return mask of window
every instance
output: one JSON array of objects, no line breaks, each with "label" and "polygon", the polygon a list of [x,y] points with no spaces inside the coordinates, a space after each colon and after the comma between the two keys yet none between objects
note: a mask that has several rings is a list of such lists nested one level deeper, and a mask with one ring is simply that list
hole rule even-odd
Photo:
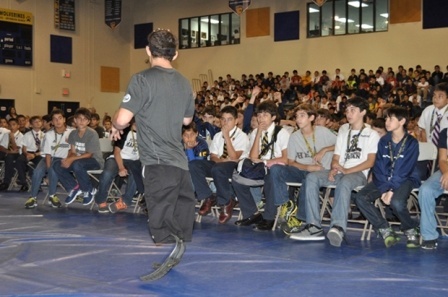
[{"label": "window", "polygon": [[224,14],[219,14],[179,19],[179,48],[182,49],[207,47],[214,46],[236,44],[240,44],[240,17],[233,13],[228,13]]},{"label": "window", "polygon": [[328,0],[321,8],[314,3],[308,3],[307,7],[308,25],[308,30],[307,34],[308,38],[323,36],[327,36],[351,34],[388,31],[388,14],[389,0]]}]

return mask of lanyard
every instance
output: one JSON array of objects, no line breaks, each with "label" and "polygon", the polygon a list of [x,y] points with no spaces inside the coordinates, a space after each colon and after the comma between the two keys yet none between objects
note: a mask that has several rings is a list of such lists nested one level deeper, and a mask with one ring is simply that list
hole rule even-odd
[{"label": "lanyard", "polygon": [[347,159],[350,152],[355,151],[353,150],[357,148],[358,141],[361,134],[365,127],[364,123],[361,129],[358,134],[353,136],[353,140],[351,142],[351,135],[352,129],[350,128],[347,140],[347,148],[345,154],[345,156],[344,165],[347,161]]},{"label": "lanyard", "polygon": [[60,143],[63,137],[66,130],[63,130],[65,131],[61,134],[61,138],[60,138],[58,142],[57,140],[57,135],[58,135],[60,134],[55,131],[57,130],[54,130],[55,136],[55,142],[57,142],[56,146],[54,148],[54,154],[55,154],[60,146]]},{"label": "lanyard", "polygon": [[388,145],[390,157],[391,159],[391,164],[390,175],[389,180],[393,175],[393,173],[396,161],[402,153],[405,147],[405,145],[407,141],[408,135],[406,135],[396,155],[394,157],[393,152],[392,145],[392,141],[389,141]]},{"label": "lanyard", "polygon": [[315,135],[314,130],[313,128],[313,133],[312,135],[314,150],[311,149],[311,147],[303,133],[302,132],[302,136],[306,144],[307,148],[311,154],[311,158],[315,158],[314,157],[317,153],[317,151],[315,145],[316,141],[315,140]]}]

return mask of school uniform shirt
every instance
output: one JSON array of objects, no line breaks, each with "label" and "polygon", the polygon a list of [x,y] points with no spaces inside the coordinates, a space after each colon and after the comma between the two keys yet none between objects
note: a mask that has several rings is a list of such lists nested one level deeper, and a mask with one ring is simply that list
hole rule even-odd
[{"label": "school uniform shirt", "polygon": [[63,133],[58,133],[53,129],[46,132],[44,138],[43,143],[41,149],[42,154],[49,155],[55,158],[66,158],[70,149],[70,145],[68,142],[68,138],[70,134],[74,129],[68,126]]},{"label": "school uniform shirt", "polygon": [[[344,131],[340,131],[337,137],[334,154],[339,155],[339,164],[346,169],[354,167],[366,161],[369,154],[376,154],[378,149],[378,143],[380,138],[378,133],[372,129],[364,125],[364,129],[362,131],[349,129]],[[362,171],[366,178],[370,169]],[[355,137],[358,137],[358,142],[354,141]]]},{"label": "school uniform shirt", "polygon": [[[23,138],[23,146],[25,146],[27,150],[27,152],[31,153],[35,153],[39,151],[40,151],[43,146],[43,141],[45,134],[44,132],[31,130],[26,133],[25,134]],[[40,143],[40,144],[39,148],[36,144],[37,140],[37,138]]]},{"label": "school uniform shirt", "polygon": [[14,135],[15,142],[17,146],[17,147],[19,150],[19,154],[22,154],[22,150],[21,149],[23,145],[23,135],[20,131],[16,131]]},{"label": "school uniform shirt", "polygon": [[[269,146],[269,150],[259,159],[264,160],[269,160],[282,157],[282,151],[287,149],[289,139],[290,135],[286,129],[283,128],[278,132],[276,142]],[[273,137],[275,130],[275,123],[272,123],[267,130],[268,134],[268,143],[270,143]],[[255,141],[258,129],[257,127],[250,135],[250,147],[251,149]],[[266,131],[262,131],[259,140],[259,152],[260,154],[263,148],[262,142],[265,132]],[[250,149],[249,152],[250,154]]]},{"label": "school uniform shirt", "polygon": [[10,130],[6,129],[7,128],[0,127],[0,146],[5,147],[3,148],[8,149],[9,145],[9,138]]},{"label": "school uniform shirt", "polygon": [[[311,165],[315,164],[313,157],[314,155],[324,148],[335,145],[336,141],[336,135],[332,131],[325,127],[321,126],[314,126],[314,136],[306,137],[306,142],[301,130],[298,130],[291,135],[287,146],[288,152],[288,159],[304,165]],[[324,155],[321,164],[326,169],[330,169],[333,152],[329,152]]]},{"label": "school uniform shirt", "polygon": [[[233,137],[231,137],[231,141],[235,151],[243,151],[242,156],[241,154],[240,159],[247,158],[249,153],[249,139],[247,135],[239,128],[235,126],[230,132],[229,135]],[[222,136],[222,132],[218,132],[215,136],[210,146],[210,153],[218,156],[219,158],[223,154],[224,142],[224,137]]]},{"label": "school uniform shirt", "polygon": [[[137,132],[132,130],[133,129],[128,128],[124,130],[124,133],[122,137],[118,140],[114,142],[114,146],[120,148],[121,150],[120,154],[122,158],[122,159],[131,160],[139,160],[139,154],[137,140]],[[110,157],[114,157],[113,153]]]},{"label": "school uniform shirt", "polygon": [[[399,188],[403,182],[409,180],[413,182],[413,187],[416,188],[420,186],[420,180],[418,172],[415,168],[416,167],[419,153],[419,145],[417,139],[406,133],[402,140],[396,144],[392,142],[392,134],[389,132],[380,139],[378,145],[378,149],[375,162],[373,169],[373,182],[381,193],[385,193],[390,190],[395,190]],[[392,161],[395,160],[394,167],[392,171]]]},{"label": "school uniform shirt", "polygon": [[[434,105],[430,105],[424,109],[420,118],[418,122],[418,126],[422,129],[424,129],[426,133],[427,142],[432,142],[431,127],[433,127],[437,120],[437,112],[442,115],[443,115],[441,120],[440,123],[440,131],[441,131],[446,128],[448,128],[448,105],[443,108],[440,110],[436,109]],[[441,139],[441,137],[438,138]],[[432,118],[432,123],[431,121]]]}]

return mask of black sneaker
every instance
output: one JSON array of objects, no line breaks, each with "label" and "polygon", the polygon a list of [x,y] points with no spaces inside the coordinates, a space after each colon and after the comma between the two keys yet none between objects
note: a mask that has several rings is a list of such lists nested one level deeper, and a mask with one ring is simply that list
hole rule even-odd
[{"label": "black sneaker", "polygon": [[422,245],[421,243],[421,248],[424,249],[428,250],[432,250],[436,249],[438,245],[437,240],[423,240]]}]

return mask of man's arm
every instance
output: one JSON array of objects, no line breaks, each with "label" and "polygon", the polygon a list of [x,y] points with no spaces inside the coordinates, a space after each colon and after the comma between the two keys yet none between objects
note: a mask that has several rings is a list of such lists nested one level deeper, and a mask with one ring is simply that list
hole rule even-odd
[{"label": "man's arm", "polygon": [[113,127],[114,127],[119,130],[122,130],[129,126],[129,122],[130,122],[134,115],[130,110],[124,108],[120,108],[115,114],[112,121]]},{"label": "man's arm", "polygon": [[183,120],[183,125],[189,125],[191,122],[193,118],[194,117],[185,117]]}]

